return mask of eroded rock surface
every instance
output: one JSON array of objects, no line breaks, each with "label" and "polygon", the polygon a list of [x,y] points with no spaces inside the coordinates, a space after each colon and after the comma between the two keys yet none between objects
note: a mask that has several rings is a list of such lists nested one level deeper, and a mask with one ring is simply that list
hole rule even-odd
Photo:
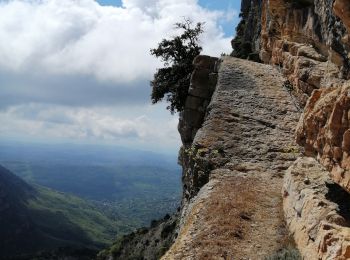
[{"label": "eroded rock surface", "polygon": [[[187,202],[183,206],[179,235],[174,244],[163,259],[232,259],[262,259],[280,248],[287,237],[283,223],[282,200],[280,193],[282,186],[282,174],[295,159],[298,152],[293,142],[294,127],[299,117],[299,113],[289,92],[284,86],[285,79],[277,70],[270,66],[229,57],[225,57],[220,66],[218,84],[207,111],[203,126],[198,131],[191,146],[183,150],[181,158],[184,169],[184,190]],[[206,183],[195,182],[198,177],[207,179]]]},{"label": "eroded rock surface", "polygon": [[318,157],[319,161],[331,172],[332,179],[350,192],[350,126],[349,122],[350,118],[350,83],[346,83],[342,87],[322,89],[314,91],[305,108],[304,113],[299,122],[297,130],[297,142],[305,148],[306,155]]},{"label": "eroded rock surface", "polygon": [[350,204],[349,206],[350,195],[333,182],[326,171],[315,159],[303,157],[298,159],[286,172],[282,193],[284,198],[283,202],[285,218],[290,231],[294,236],[297,245],[304,259],[312,260],[327,259],[337,259],[344,260],[350,258]]},{"label": "eroded rock surface", "polygon": [[178,128],[182,141],[184,147],[190,146],[198,130],[202,125],[207,109],[216,86],[218,69],[220,63],[218,58],[203,55],[199,55],[193,60],[194,70],[191,76],[191,82],[189,90],[184,109],[180,114]]},{"label": "eroded rock surface", "polygon": [[349,35],[349,3],[345,0],[312,0],[308,1],[302,0],[293,1],[285,0],[252,0],[242,0],[242,11],[243,19],[237,30],[237,35],[233,42],[233,48],[238,48],[259,56],[264,63],[277,65],[289,80],[294,89],[294,93],[303,106],[314,89],[338,85],[342,80],[349,79],[350,75],[349,70],[350,66],[349,55],[350,46]]}]

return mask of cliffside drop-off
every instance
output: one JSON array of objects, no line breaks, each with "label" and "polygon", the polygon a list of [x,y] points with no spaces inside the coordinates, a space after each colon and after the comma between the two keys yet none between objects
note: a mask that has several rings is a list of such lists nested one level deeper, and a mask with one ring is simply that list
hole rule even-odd
[{"label": "cliffside drop-off", "polygon": [[[202,183],[184,182],[185,194],[193,194],[187,198],[188,203],[184,203],[179,234],[174,244],[162,259],[262,259],[283,247],[283,243],[288,243],[288,234],[284,225],[281,192],[283,180],[283,173],[297,157],[296,147],[293,142],[294,127],[298,120],[299,113],[293,99],[287,89],[283,87],[285,79],[276,69],[270,66],[225,56],[220,66],[217,86],[207,110],[203,125],[198,131],[191,146],[183,150],[185,161],[184,173],[185,179],[205,174],[208,181],[203,187],[191,187]],[[198,194],[194,193],[195,190],[200,190]]]},{"label": "cliffside drop-off", "polygon": [[[216,89],[206,110],[201,129],[192,134],[193,143],[185,142],[179,156],[183,166],[183,181],[184,195],[178,237],[163,259],[263,259],[284,246],[289,236],[294,239],[303,259],[346,259],[350,258],[349,156],[350,152],[349,97],[350,60],[349,23],[350,4],[346,1],[333,0],[243,0],[241,11],[242,20],[237,29],[237,36],[232,42],[234,56],[262,62],[268,65],[225,57],[220,65]],[[302,157],[297,159],[299,155],[316,157],[318,161],[311,158]]]},{"label": "cliffside drop-off", "polygon": [[[183,144],[179,154],[179,161],[183,168],[183,195],[181,209],[175,216],[153,228],[153,232],[163,233],[164,227],[172,226],[166,237],[166,246],[172,245],[162,258],[166,260],[187,259],[264,259],[294,242],[304,260],[350,259],[350,86],[350,39],[350,2],[343,0],[242,0],[241,18],[233,44],[233,55],[242,59],[225,56],[220,59],[199,55],[194,61],[195,69],[191,79],[191,85],[184,111],[180,114],[179,129]],[[146,259],[156,259],[151,256],[155,249],[161,256],[166,250],[158,251],[161,241],[139,251],[141,255],[148,250]],[[142,238],[125,244],[142,245]]]}]

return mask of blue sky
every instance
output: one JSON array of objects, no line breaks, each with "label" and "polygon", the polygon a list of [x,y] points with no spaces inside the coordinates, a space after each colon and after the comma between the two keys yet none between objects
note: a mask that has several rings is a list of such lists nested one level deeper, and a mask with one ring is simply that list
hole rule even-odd
[{"label": "blue sky", "polygon": [[163,150],[177,152],[180,145],[180,138],[177,129],[178,115],[171,116],[164,103],[151,106],[149,82],[157,68],[161,67],[162,63],[150,55],[149,50],[154,47],[164,38],[175,35],[174,23],[187,16],[195,22],[205,22],[205,30],[200,40],[204,54],[215,56],[231,52],[230,42],[233,36],[233,31],[238,21],[239,1],[233,0],[208,1],[182,0],[123,0],[123,8],[120,1],[102,0],[98,3],[93,0],[52,0],[48,1],[26,0],[2,2],[0,6],[0,101],[0,140],[16,140],[48,142],[72,142],[101,144],[105,143],[157,151]]},{"label": "blue sky", "polygon": [[[233,10],[240,10],[240,1],[236,0],[200,0],[198,1],[201,6],[211,10],[218,10],[222,11]],[[230,20],[230,22],[221,21],[220,25],[224,28],[225,35],[233,35],[235,30],[235,26],[234,26],[238,21],[238,17],[236,17],[233,24]],[[120,0],[98,0],[98,2],[102,5],[122,6],[122,1]]]},{"label": "blue sky", "polygon": [[[240,8],[240,1],[236,0],[200,0],[199,3],[202,6],[209,9],[224,10],[228,9],[229,8],[233,8],[239,10]],[[98,0],[99,3],[103,5],[110,5],[117,6],[121,6],[122,1],[120,0]]]}]

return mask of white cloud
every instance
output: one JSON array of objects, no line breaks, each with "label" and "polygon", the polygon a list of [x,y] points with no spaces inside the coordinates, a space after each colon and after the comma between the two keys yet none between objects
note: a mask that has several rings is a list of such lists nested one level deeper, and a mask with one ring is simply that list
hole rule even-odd
[{"label": "white cloud", "polygon": [[161,66],[160,62],[150,55],[149,50],[157,46],[161,39],[174,35],[174,24],[187,16],[195,22],[205,22],[205,32],[201,39],[205,54],[217,56],[224,52],[230,52],[230,38],[225,37],[220,25],[225,20],[229,20],[237,14],[230,10],[226,12],[213,11],[201,7],[196,0],[123,0],[122,7],[102,6],[93,0],[0,0],[0,100],[0,138],[11,136],[31,138],[94,140],[102,140],[120,142],[128,140],[138,147],[138,143],[147,145],[157,143],[161,146],[179,145],[179,136],[177,132],[177,117],[170,117],[163,104],[157,108],[147,106],[150,92],[149,81],[157,67]]},{"label": "white cloud", "polygon": [[144,114],[137,116],[131,116],[121,117],[118,112],[119,107],[114,110],[110,107],[104,108],[71,108],[59,106],[36,104],[21,105],[13,106],[4,111],[0,112],[0,135],[4,136],[13,134],[14,130],[16,135],[28,135],[33,137],[50,138],[59,138],[63,139],[67,138],[75,140],[108,141],[118,142],[122,141],[141,142],[148,144],[148,145],[156,143],[167,145],[172,144],[177,146],[179,143],[179,137],[176,128],[178,117],[173,117],[165,122],[160,121],[152,115],[153,108],[147,107],[143,107]]},{"label": "white cloud", "polygon": [[173,34],[173,24],[184,17],[188,17],[195,21],[204,21],[206,31],[202,38],[205,54],[217,55],[230,49],[229,39],[225,37],[218,25],[219,20],[230,14],[204,9],[194,0],[123,0],[123,7],[101,6],[93,0],[14,0],[12,1],[0,2],[0,69],[15,71],[29,71],[33,73],[79,74],[92,75],[101,80],[110,80],[117,83],[150,78],[156,67],[160,65],[157,60],[149,55],[149,49],[156,46],[163,37]]}]

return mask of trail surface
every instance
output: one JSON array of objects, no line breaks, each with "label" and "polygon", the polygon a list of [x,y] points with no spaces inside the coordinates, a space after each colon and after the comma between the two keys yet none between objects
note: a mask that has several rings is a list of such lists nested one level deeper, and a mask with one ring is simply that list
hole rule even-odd
[{"label": "trail surface", "polygon": [[270,66],[239,59],[228,57],[221,64],[217,88],[212,98],[208,114],[202,127],[197,133],[194,144],[210,151],[222,151],[223,161],[211,172],[209,181],[192,200],[189,205],[185,219],[176,242],[162,259],[263,259],[279,249],[288,240],[283,220],[281,190],[284,172],[296,158],[298,151],[293,141],[294,130],[299,117],[299,113],[287,89],[283,86],[285,79],[277,70]]}]

